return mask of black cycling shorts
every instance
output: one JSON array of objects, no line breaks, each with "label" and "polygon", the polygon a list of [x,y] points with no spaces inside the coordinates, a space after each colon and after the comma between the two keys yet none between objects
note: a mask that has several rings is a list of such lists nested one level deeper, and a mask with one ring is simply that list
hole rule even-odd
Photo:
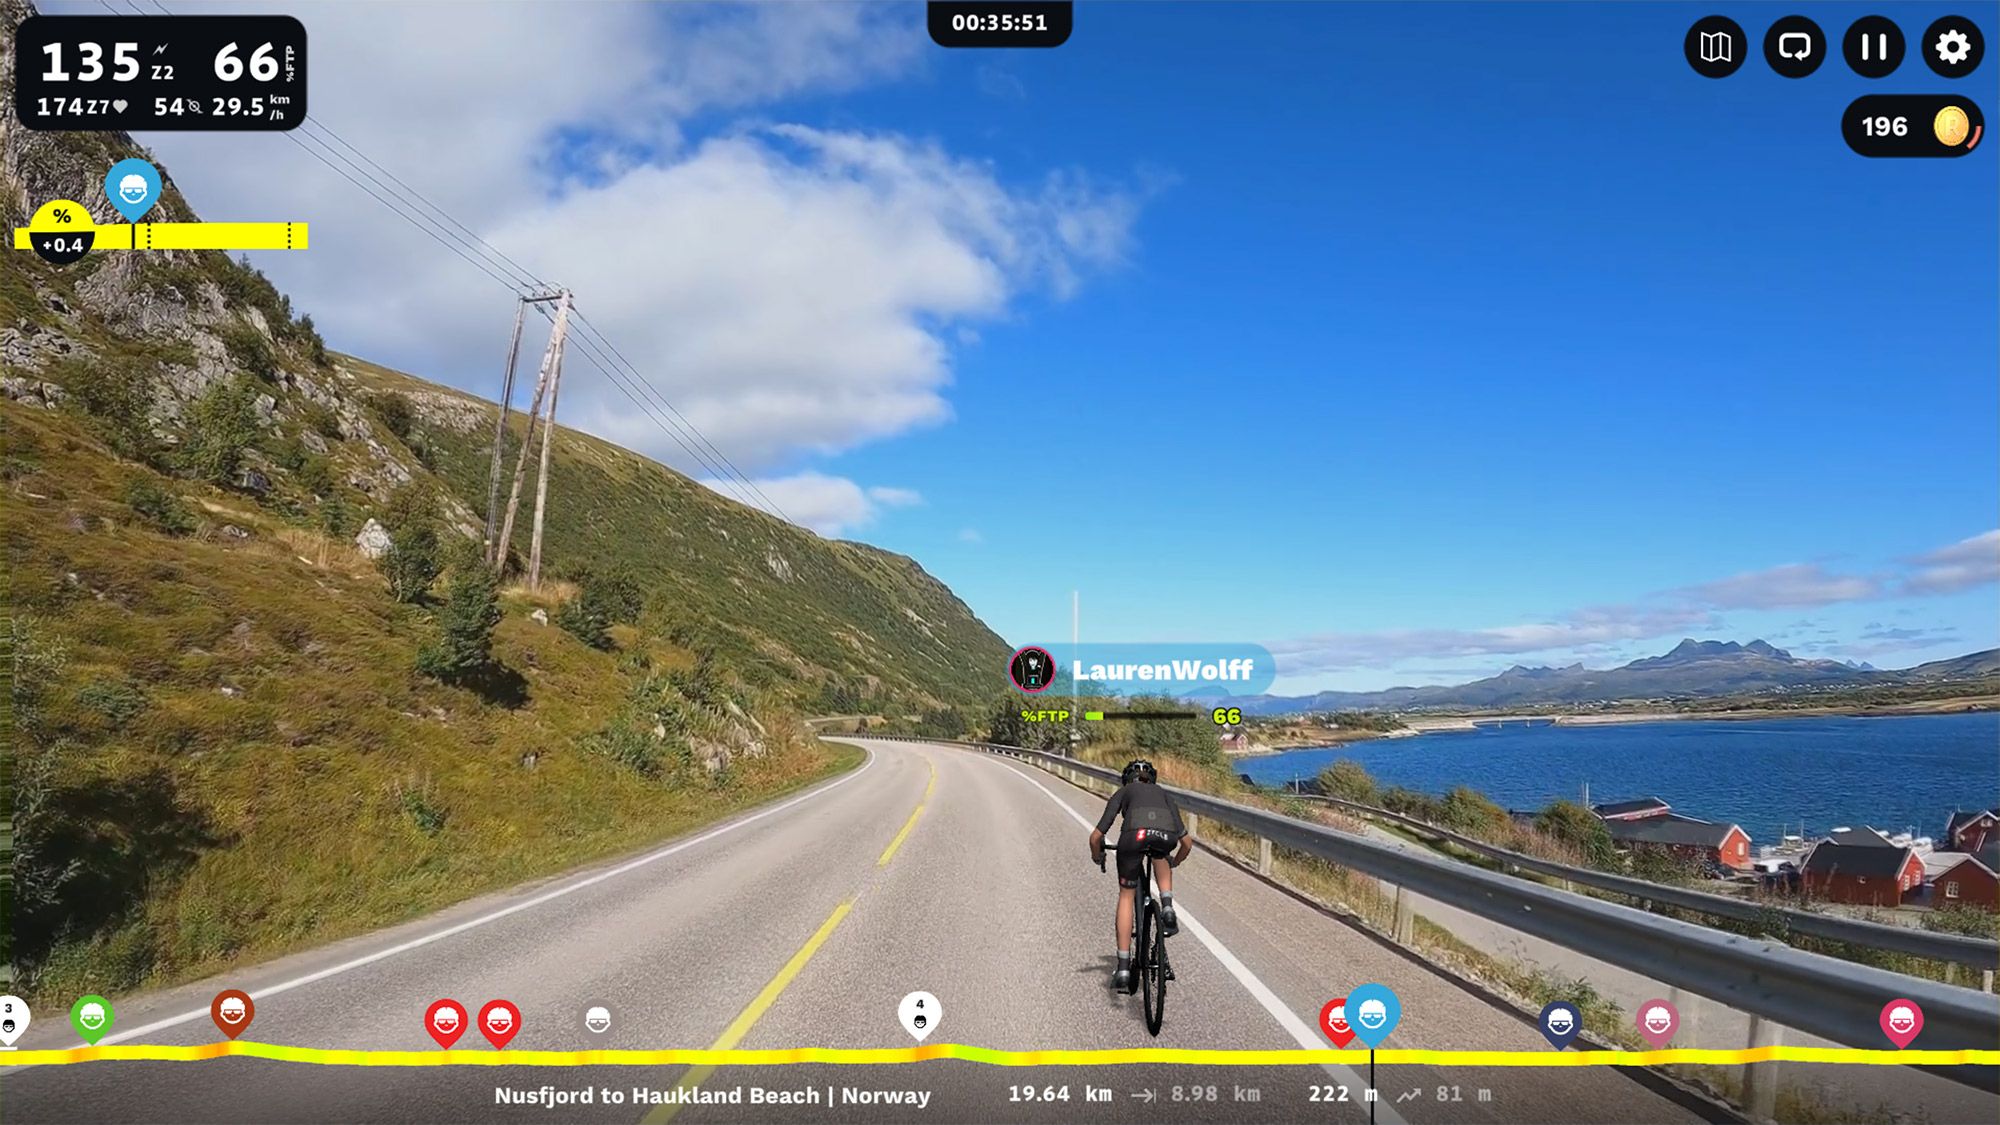
[{"label": "black cycling shorts", "polygon": [[1144,874],[1143,859],[1148,856],[1164,858],[1173,854],[1178,845],[1180,834],[1160,829],[1130,829],[1123,832],[1118,842],[1116,856],[1119,885],[1123,888],[1137,888]]}]

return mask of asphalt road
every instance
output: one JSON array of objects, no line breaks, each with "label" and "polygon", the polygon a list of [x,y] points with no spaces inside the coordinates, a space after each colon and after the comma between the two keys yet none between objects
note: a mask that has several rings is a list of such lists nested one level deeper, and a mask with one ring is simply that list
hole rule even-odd
[{"label": "asphalt road", "polygon": [[[856,739],[871,752],[862,768],[791,798],[646,853],[469,903],[404,926],[155,995],[118,998],[113,1042],[192,1044],[215,1041],[208,998],[231,986],[257,997],[251,1040],[323,1048],[435,1051],[421,1021],[432,1000],[450,996],[472,1009],[504,997],[523,1012],[513,1049],[907,1047],[896,1006],[913,989],[934,993],[944,1012],[931,1040],[1005,1049],[1164,1047],[1240,1049],[1324,1047],[1313,1028],[1324,1001],[1371,980],[1397,990],[1405,1016],[1387,1046],[1471,1049],[1548,1049],[1531,1024],[1244,872],[1198,851],[1176,874],[1183,929],[1171,944],[1177,975],[1160,1037],[1145,1033],[1137,999],[1110,992],[1112,879],[1087,861],[1084,837],[1102,802],[1018,762],[945,747]],[[0,1076],[0,1121],[19,1122],[857,1121],[1367,1121],[1368,1053],[1356,1045],[1350,1067],[1000,1067],[952,1060],[900,1065],[733,1068],[690,1074],[686,1067],[344,1067],[227,1059],[190,1063],[104,1062],[18,1069]],[[1613,1069],[1449,1069],[1386,1064],[1375,1072],[1377,1122],[1675,1122],[1700,1118]],[[658,1106],[639,1099],[684,1085],[743,1095],[743,1103]],[[63,1012],[43,1011],[21,1048],[76,1046]],[[506,1090],[592,1091],[590,1104],[499,1105]],[[593,1036],[580,1023],[591,1003],[612,1007],[613,1029]],[[818,1099],[795,1105],[750,1102],[759,1089]],[[458,1048],[488,1049],[473,1031]],[[923,1103],[847,1098],[924,1097]]]}]

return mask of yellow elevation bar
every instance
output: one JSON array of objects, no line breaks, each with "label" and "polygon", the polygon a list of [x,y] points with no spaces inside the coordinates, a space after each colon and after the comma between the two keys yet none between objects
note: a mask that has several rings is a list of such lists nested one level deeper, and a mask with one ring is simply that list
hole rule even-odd
[{"label": "yellow elevation bar", "polygon": [[[288,1062],[346,1066],[762,1066],[795,1064],[880,1065],[952,1059],[1009,1067],[1156,1064],[1227,1066],[1288,1066],[1351,1062],[1364,1055],[1361,1050],[1207,1050],[1150,1048],[1090,1050],[1007,1051],[955,1044],[883,1049],[806,1048],[753,1050],[737,1049],[604,1050],[587,1051],[477,1050],[377,1051],[319,1049],[240,1041],[225,1041],[195,1046],[136,1045],[0,1052],[0,1066],[42,1066],[101,1061],[153,1061],[190,1062],[235,1056]],[[1376,1063],[1472,1067],[1654,1066],[1684,1064],[1728,1066],[1771,1061],[1855,1065],[2000,1065],[2000,1050],[1870,1050],[1779,1045],[1747,1049],[1673,1049],[1649,1051],[1516,1051],[1378,1050],[1374,1055]]]},{"label": "yellow elevation bar", "polygon": [[[303,222],[193,222],[189,223],[153,223],[101,225],[88,228],[95,233],[90,250],[304,250],[309,248],[308,224]],[[14,228],[14,249],[32,250],[29,228]],[[60,233],[57,229],[39,230],[35,233],[46,234]]]}]

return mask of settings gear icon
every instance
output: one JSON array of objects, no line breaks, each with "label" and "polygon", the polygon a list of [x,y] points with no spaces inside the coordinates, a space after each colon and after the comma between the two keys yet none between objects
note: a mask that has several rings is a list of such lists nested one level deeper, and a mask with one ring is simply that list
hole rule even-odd
[{"label": "settings gear icon", "polygon": [[1960,29],[1952,28],[1939,35],[1934,48],[1938,58],[1948,65],[1957,66],[1965,62],[1972,53],[1972,45],[1966,34]]}]

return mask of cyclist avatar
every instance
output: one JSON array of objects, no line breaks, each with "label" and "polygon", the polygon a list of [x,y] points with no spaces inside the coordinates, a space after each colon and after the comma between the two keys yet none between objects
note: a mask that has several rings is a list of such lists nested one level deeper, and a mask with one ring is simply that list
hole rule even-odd
[{"label": "cyclist avatar", "polygon": [[1157,770],[1150,761],[1140,759],[1129,762],[1121,772],[1121,787],[1108,799],[1105,810],[1089,838],[1091,860],[1103,863],[1106,831],[1121,814],[1123,819],[1118,840],[1117,863],[1120,889],[1115,914],[1117,966],[1112,979],[1114,988],[1129,989],[1131,982],[1131,932],[1138,888],[1145,875],[1144,861],[1151,860],[1160,898],[1160,914],[1163,934],[1170,937],[1179,931],[1172,898],[1172,869],[1185,860],[1193,846],[1186,834],[1182,818],[1169,793],[1157,785]]}]

